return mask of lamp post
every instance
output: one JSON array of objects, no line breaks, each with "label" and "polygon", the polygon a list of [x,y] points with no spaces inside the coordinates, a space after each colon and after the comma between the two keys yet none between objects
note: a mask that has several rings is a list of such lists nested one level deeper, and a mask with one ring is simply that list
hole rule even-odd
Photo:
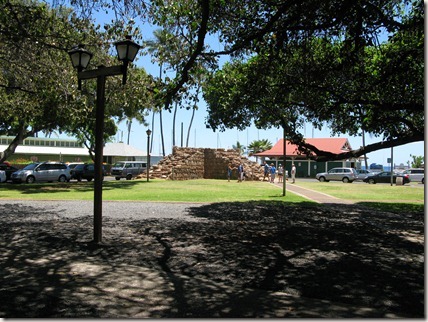
[{"label": "lamp post", "polygon": [[152,132],[149,128],[146,132],[147,136],[147,163],[146,167],[147,177],[147,182],[149,182],[149,178],[150,162],[150,136]]},{"label": "lamp post", "polygon": [[95,154],[94,199],[94,242],[99,243],[102,239],[102,193],[103,173],[102,169],[103,155],[104,112],[105,108],[105,85],[107,76],[123,75],[122,84],[126,85],[128,63],[134,60],[140,46],[132,41],[130,36],[126,36],[126,40],[117,42],[115,44],[117,51],[118,59],[124,63],[121,65],[106,67],[102,65],[96,69],[84,71],[87,67],[93,55],[89,51],[85,50],[83,45],[79,45],[68,52],[70,56],[73,67],[77,69],[78,73],[78,89],[81,90],[81,80],[92,79],[97,78],[97,84],[96,113],[95,138]]}]

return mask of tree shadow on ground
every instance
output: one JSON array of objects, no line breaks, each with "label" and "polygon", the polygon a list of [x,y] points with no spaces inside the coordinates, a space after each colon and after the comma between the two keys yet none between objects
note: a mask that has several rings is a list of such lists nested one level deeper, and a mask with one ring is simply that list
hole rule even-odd
[{"label": "tree shadow on ground", "polygon": [[[11,190],[20,191],[22,195],[43,194],[47,194],[67,192],[72,191],[82,192],[93,191],[94,189],[94,181],[89,182],[85,180],[80,182],[72,180],[74,181],[60,183],[62,182],[40,183],[35,183],[31,184],[21,183],[23,184],[10,183],[1,187]],[[111,190],[115,189],[120,191],[121,189],[126,190],[133,189],[134,186],[141,183],[145,182],[141,180],[125,180],[121,181],[103,181],[103,191]]]},{"label": "tree shadow on ground", "polygon": [[410,216],[376,212],[345,205],[322,206],[311,203],[293,204],[257,201],[247,202],[220,203],[189,207],[187,219],[164,218],[160,219],[132,220],[104,218],[104,243],[96,247],[88,241],[92,228],[92,217],[64,218],[54,212],[47,213],[39,208],[8,204],[0,205],[1,237],[0,273],[2,284],[0,296],[0,317],[97,317],[106,318],[211,317],[246,318],[275,317],[328,317],[332,318],[371,317],[424,317],[424,213]]}]

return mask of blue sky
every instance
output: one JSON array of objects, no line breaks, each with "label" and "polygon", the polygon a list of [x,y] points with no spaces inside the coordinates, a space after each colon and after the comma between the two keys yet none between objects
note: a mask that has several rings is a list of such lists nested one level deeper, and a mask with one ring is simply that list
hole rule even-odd
[{"label": "blue sky", "polygon": [[[224,132],[216,132],[206,128],[205,121],[207,114],[205,101],[201,100],[199,104],[199,108],[196,112],[189,138],[189,147],[224,148],[231,148],[239,141],[242,145],[246,146],[254,140],[263,139],[267,139],[274,144],[282,137],[282,129],[258,130],[253,126],[243,131],[239,131],[236,129],[227,130]],[[397,147],[393,149],[393,158],[395,164],[406,164],[412,159],[410,155],[424,155],[424,142],[418,142]],[[134,121],[132,125],[130,137],[130,145],[145,151],[147,150],[147,138],[146,131],[148,127],[141,125]],[[181,146],[181,124],[183,124],[183,146],[186,146],[187,132],[191,116],[191,112],[181,108],[177,113],[176,126],[176,145]],[[168,112],[163,112],[163,123],[166,154],[172,153],[172,142],[173,114]],[[377,163],[387,165],[387,159],[391,157],[391,149],[389,148],[368,154],[368,164]],[[144,68],[148,73],[158,77],[159,74],[159,66],[152,63],[149,57],[143,57],[139,56],[136,62],[137,66]],[[155,120],[152,155],[162,155],[159,122],[159,115],[156,115]],[[328,127],[324,128],[320,131],[314,130],[310,124],[300,131],[304,136],[309,138],[314,137],[318,138],[331,136]],[[126,144],[128,135],[125,122],[119,125],[119,131],[114,139],[115,142],[124,141]],[[344,134],[339,137],[347,137],[353,149],[359,148],[362,144],[362,137],[351,137]],[[143,39],[148,40],[153,39],[153,32],[156,28],[152,26],[145,25],[143,29]],[[109,20],[108,16],[104,14],[99,14],[96,18],[99,23]],[[366,144],[374,143],[380,140],[380,138],[371,138],[368,134],[366,137]],[[214,41],[209,41],[214,50],[221,50],[220,45]],[[147,120],[151,122],[151,113]]]}]

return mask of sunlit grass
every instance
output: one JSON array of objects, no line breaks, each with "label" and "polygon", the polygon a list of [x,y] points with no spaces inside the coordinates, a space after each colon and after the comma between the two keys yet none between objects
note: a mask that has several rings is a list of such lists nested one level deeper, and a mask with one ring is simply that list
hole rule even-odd
[{"label": "sunlit grass", "polygon": [[313,181],[298,181],[296,184],[302,187],[310,189],[334,196],[334,197],[356,201],[368,201],[391,202],[416,203],[424,204],[424,188],[416,184],[400,186],[385,184],[347,183],[337,182],[319,182],[315,180]]},{"label": "sunlit grass", "polygon": [[412,213],[418,213],[423,214],[424,212],[424,204],[416,203],[389,202],[360,202],[357,204],[372,208],[377,210],[386,211],[397,213],[403,213],[407,214]]},{"label": "sunlit grass", "polygon": [[[103,186],[103,200],[120,201],[181,202],[209,203],[222,202],[242,202],[255,200],[280,201],[294,203],[303,207],[307,204],[308,200],[304,198],[287,191],[286,196],[282,197],[282,189],[277,186],[264,182],[248,181],[240,183],[234,181],[228,182],[224,180],[202,180],[174,181],[155,179],[149,182],[141,180],[104,181]],[[379,210],[406,213],[415,212],[424,213],[424,188],[416,184],[401,186],[391,186],[387,184],[379,184],[373,185],[357,183],[347,184],[340,182],[319,182],[315,180],[296,181],[296,185],[309,189],[325,193],[338,198],[352,200],[357,204],[367,206]],[[69,183],[20,184],[0,184],[0,200],[12,199],[41,200],[94,200],[93,182],[71,182]]]},{"label": "sunlit grass", "polygon": [[[281,189],[266,182],[247,181],[240,183],[234,181],[228,182],[224,180],[203,180],[173,181],[156,179],[149,182],[144,180],[118,181],[104,181],[103,186],[103,200],[132,201],[194,202],[225,202],[259,200],[283,200],[289,202],[296,202],[307,201],[306,199],[289,192],[283,198]],[[93,200],[93,182],[71,182],[69,183],[29,184],[10,184],[0,185],[0,199],[60,200]]]}]

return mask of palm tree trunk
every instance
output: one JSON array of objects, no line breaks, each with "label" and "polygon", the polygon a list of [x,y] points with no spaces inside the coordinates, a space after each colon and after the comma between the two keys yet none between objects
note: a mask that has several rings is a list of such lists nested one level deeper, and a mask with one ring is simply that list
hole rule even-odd
[{"label": "palm tree trunk", "polygon": [[[165,149],[164,141],[163,128],[162,113],[162,109],[161,107],[159,112],[160,118],[160,126],[162,150],[163,156],[166,156]],[[161,62],[160,67],[160,78],[162,81],[162,71],[163,65]],[[167,107],[169,106],[165,105],[165,109],[167,109]]]},{"label": "palm tree trunk", "polygon": [[155,116],[155,112],[153,109],[152,120],[151,129],[152,133],[151,136],[150,149],[150,153],[152,153],[153,144],[154,132],[154,128]]},{"label": "palm tree trunk", "polygon": [[[364,151],[366,146],[365,141],[365,132],[363,128],[362,133],[362,137],[363,147]],[[366,170],[368,170],[368,165],[366,153],[364,153],[365,171]]]},{"label": "palm tree trunk", "polygon": [[132,120],[128,120],[127,123],[127,128],[128,132],[127,139],[127,145],[129,145],[130,141],[130,136],[132,124]]},{"label": "palm tree trunk", "polygon": [[[159,112],[160,118],[160,126],[161,138],[162,150],[163,156],[166,156],[165,149],[164,141],[163,128],[162,114],[162,110],[161,108]],[[165,108],[167,107],[166,105]]]},{"label": "palm tree trunk", "polygon": [[194,107],[193,110],[190,122],[188,129],[186,143],[186,147],[188,147],[189,142],[190,132],[194,118],[195,112],[196,109]]},{"label": "palm tree trunk", "polygon": [[172,136],[172,144],[173,146],[177,145],[175,143],[175,134],[176,130],[175,132],[176,116],[177,112],[178,102],[177,103],[176,101],[175,106],[173,117],[173,121]]}]

